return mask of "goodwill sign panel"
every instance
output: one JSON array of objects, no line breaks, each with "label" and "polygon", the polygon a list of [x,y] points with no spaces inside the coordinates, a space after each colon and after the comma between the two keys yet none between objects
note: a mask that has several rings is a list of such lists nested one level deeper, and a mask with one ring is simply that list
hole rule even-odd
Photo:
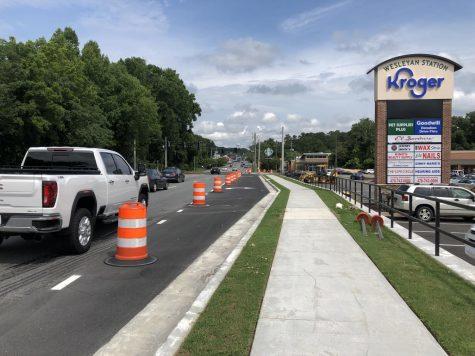
[{"label": "goodwill sign panel", "polygon": [[375,100],[401,100],[424,99],[451,99],[453,95],[454,81],[454,65],[440,58],[436,58],[428,56],[406,56],[408,57],[398,58],[382,63],[375,72],[375,81],[376,85]]}]

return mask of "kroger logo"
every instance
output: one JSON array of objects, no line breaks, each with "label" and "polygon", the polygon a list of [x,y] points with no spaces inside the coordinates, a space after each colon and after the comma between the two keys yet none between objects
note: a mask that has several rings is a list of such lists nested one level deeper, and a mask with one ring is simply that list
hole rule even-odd
[{"label": "kroger logo", "polygon": [[[388,75],[387,82],[387,88],[401,89],[405,87],[410,89],[410,95],[415,98],[422,98],[426,93],[428,89],[436,88],[440,88],[444,78],[421,78],[417,79],[413,78],[414,74],[412,70],[408,68],[404,67],[400,69],[395,73],[394,78]],[[409,78],[399,78],[401,73],[406,73]]]}]

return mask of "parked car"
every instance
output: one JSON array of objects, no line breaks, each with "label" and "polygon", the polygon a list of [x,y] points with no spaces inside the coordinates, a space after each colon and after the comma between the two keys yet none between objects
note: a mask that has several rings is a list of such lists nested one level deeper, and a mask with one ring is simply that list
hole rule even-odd
[{"label": "parked car", "polygon": [[[466,233],[465,238],[468,241],[475,243],[475,225],[472,225],[468,232]],[[465,252],[466,254],[474,259],[475,259],[475,247],[473,247],[466,245],[465,248]]]},{"label": "parked car", "polygon": [[[424,196],[437,198],[451,202],[462,204],[469,206],[475,207],[475,194],[462,187],[452,186],[412,185],[400,185],[396,191],[394,199],[394,207],[399,210],[405,211],[409,211],[409,196],[405,192],[418,194]],[[436,202],[427,199],[413,196],[412,201],[412,207],[415,216],[425,222],[430,221],[435,217]],[[470,221],[475,217],[475,211],[440,203],[440,216],[453,217],[461,217],[465,220]]]},{"label": "parked car", "polygon": [[360,172],[353,173],[350,175],[350,179],[353,180],[364,180],[364,175],[362,171],[358,171]]},{"label": "parked car", "polygon": [[219,167],[212,167],[210,171],[210,174],[219,174],[217,175],[221,174],[221,171]]},{"label": "parked car", "polygon": [[369,168],[365,170],[364,173],[367,174],[372,174],[376,173],[374,171],[374,169]]},{"label": "parked car", "polygon": [[61,237],[65,239],[71,251],[75,253],[84,253],[90,248],[94,232],[94,226],[97,219],[115,218],[120,207],[124,202],[138,201],[148,205],[148,183],[144,166],[140,165],[139,171],[135,172],[123,157],[116,152],[97,148],[65,147],[33,147],[28,150],[20,166],[0,168],[0,240],[19,234],[26,239],[40,237],[52,233],[61,233]]},{"label": "parked car", "polygon": [[179,183],[180,182],[184,182],[185,180],[185,176],[183,172],[179,168],[175,167],[168,167],[163,170],[163,175],[169,182],[171,181]]},{"label": "parked car", "polygon": [[147,175],[149,183],[149,189],[151,192],[155,192],[159,189],[167,190],[168,188],[168,181],[161,173],[158,169],[147,169]]},{"label": "parked car", "polygon": [[465,187],[466,188],[470,190],[473,190],[475,187],[475,178],[467,177],[465,177],[457,181],[456,185]]}]

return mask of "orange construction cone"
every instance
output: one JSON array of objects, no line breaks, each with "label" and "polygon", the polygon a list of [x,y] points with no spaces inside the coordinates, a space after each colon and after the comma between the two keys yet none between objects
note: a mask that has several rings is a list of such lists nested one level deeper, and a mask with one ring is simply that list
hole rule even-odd
[{"label": "orange construction cone", "polygon": [[226,186],[231,186],[232,182],[232,179],[231,174],[227,174],[225,178],[225,182]]},{"label": "orange construction cone", "polygon": [[206,184],[202,182],[194,182],[193,185],[193,205],[205,205],[206,203],[206,194],[205,189],[206,191]]},{"label": "orange construction cone", "polygon": [[214,178],[214,181],[213,192],[222,192],[222,182],[221,177],[218,176]]},{"label": "orange construction cone", "polygon": [[122,205],[119,209],[119,215],[117,235],[118,236],[115,256],[107,259],[104,263],[115,266],[141,266],[153,263],[157,260],[155,257],[149,256],[147,248],[147,208],[141,203],[137,203],[129,202]]}]

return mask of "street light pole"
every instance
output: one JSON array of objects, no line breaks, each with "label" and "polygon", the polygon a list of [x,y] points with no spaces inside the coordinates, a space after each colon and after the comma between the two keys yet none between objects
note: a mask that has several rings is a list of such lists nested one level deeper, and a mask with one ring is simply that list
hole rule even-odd
[{"label": "street light pole", "polygon": [[164,146],[164,166],[165,166],[164,168],[168,167],[167,154],[168,148],[168,144],[167,137],[165,137]]},{"label": "street light pole", "polygon": [[257,171],[259,174],[260,170],[260,145],[261,147],[260,137],[258,137],[258,147],[257,158],[258,156],[257,161]]}]

